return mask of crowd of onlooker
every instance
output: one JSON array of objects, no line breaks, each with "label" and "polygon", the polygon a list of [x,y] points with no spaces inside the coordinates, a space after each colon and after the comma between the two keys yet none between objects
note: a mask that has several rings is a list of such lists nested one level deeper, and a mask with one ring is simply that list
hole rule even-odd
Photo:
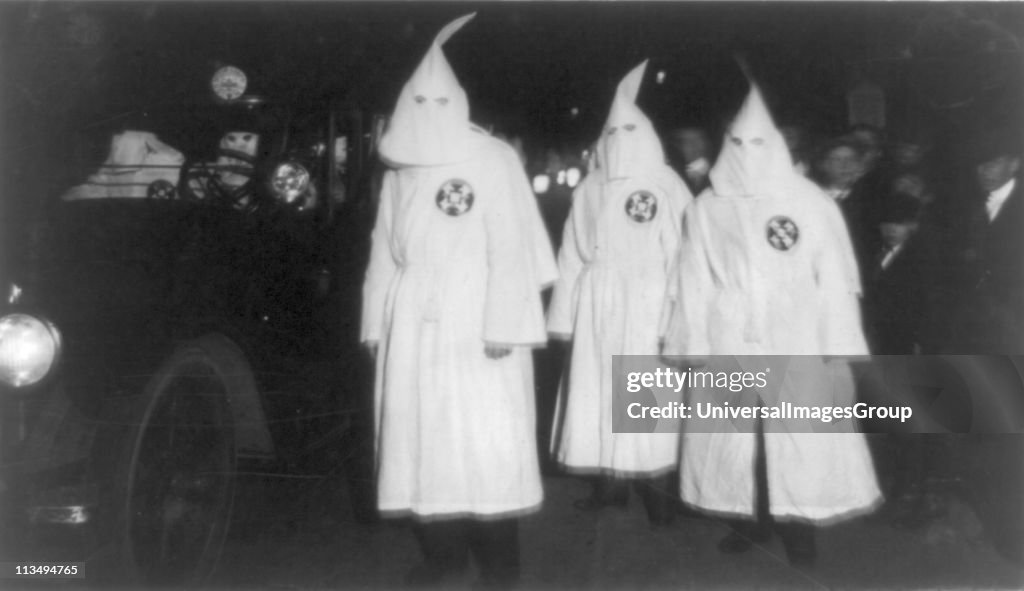
[{"label": "crowd of onlooker", "polygon": [[[957,146],[940,145],[927,126],[897,125],[885,130],[862,124],[817,141],[807,129],[796,125],[780,126],[797,170],[818,184],[840,207],[849,230],[860,269],[862,290],[861,309],[865,332],[873,355],[968,354],[1019,354],[1024,351],[1024,206],[1020,183],[1021,131],[1004,122],[1003,126],[981,128],[958,139]],[[886,514],[897,527],[920,527],[943,513],[942,486],[956,479],[948,436],[920,434],[873,438],[880,478],[889,500]],[[708,170],[715,157],[714,137],[699,125],[674,128],[664,142],[673,165],[696,195],[708,187]],[[1018,457],[1012,444],[1002,440],[992,449],[1008,463]],[[1008,480],[1018,471],[1006,469]]]},{"label": "crowd of onlooker", "polygon": [[[960,170],[948,171],[937,179],[934,141],[926,126],[905,126],[887,130],[861,124],[826,138],[813,138],[808,129],[795,125],[780,126],[797,169],[815,182],[841,207],[859,262],[863,292],[862,313],[873,354],[898,355],[928,353],[1018,353],[1022,350],[1020,278],[1023,265],[1017,237],[1019,198],[1013,198],[1020,157],[1019,139],[1012,128],[982,130],[962,142]],[[694,125],[674,128],[665,141],[672,164],[696,196],[708,186],[708,170],[715,157],[715,143],[706,128]],[[986,203],[994,192],[1003,212],[987,209]],[[945,182],[957,174],[969,184]]]}]

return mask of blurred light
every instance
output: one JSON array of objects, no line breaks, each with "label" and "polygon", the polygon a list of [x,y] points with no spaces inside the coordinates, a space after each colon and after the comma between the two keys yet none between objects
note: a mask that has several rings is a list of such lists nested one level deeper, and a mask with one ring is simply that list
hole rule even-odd
[{"label": "blurred light", "polygon": [[61,345],[59,333],[53,325],[41,319],[25,314],[15,313],[0,318],[0,381],[16,388],[31,385],[39,382],[51,371],[59,356]]},{"label": "blurred light", "polygon": [[566,183],[571,189],[578,185],[582,175],[580,169],[574,167],[569,169],[566,173]]},{"label": "blurred light", "polygon": [[558,174],[557,175],[557,184],[562,185],[566,184],[566,174],[565,170],[559,170]]},{"label": "blurred light", "polygon": [[578,116],[579,114],[579,108],[577,107],[572,107],[570,110],[571,117],[574,118]]},{"label": "blurred light", "polygon": [[656,77],[656,82],[657,84],[661,84],[665,81],[666,77],[666,72],[663,70],[661,70],[657,72]]},{"label": "blurred light", "polygon": [[271,179],[271,185],[278,199],[288,204],[293,204],[306,193],[310,183],[310,176],[308,171],[301,165],[295,162],[286,162],[279,165],[275,170]]},{"label": "blurred light", "polygon": [[71,524],[75,525],[89,522],[91,515],[85,506],[75,505],[77,506],[53,507],[31,507],[28,512],[30,521],[35,524],[47,523],[50,524]]},{"label": "blurred light", "polygon": [[[346,163],[348,158],[348,136],[340,136],[335,138],[334,155],[335,165],[342,165]],[[370,136],[367,133],[367,138]]]},{"label": "blurred light", "polygon": [[22,293],[22,289],[16,284],[12,284],[10,290],[8,300],[8,304],[13,304],[17,303],[20,299]]},{"label": "blurred light", "polygon": [[532,182],[533,190],[536,194],[544,194],[549,190],[551,182],[550,176],[546,174],[542,174],[534,177]]}]

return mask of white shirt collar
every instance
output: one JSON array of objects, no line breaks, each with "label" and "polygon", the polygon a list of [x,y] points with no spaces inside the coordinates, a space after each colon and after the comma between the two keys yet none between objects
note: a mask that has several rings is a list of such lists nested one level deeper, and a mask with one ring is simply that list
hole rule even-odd
[{"label": "white shirt collar", "polygon": [[700,157],[686,165],[686,174],[691,177],[702,177],[708,174],[710,167],[709,161],[705,157]]},{"label": "white shirt collar", "polygon": [[903,250],[906,243],[906,241],[891,247],[888,246],[884,247],[884,254],[880,265],[883,270],[888,268],[897,255]]},{"label": "white shirt collar", "polygon": [[1002,186],[989,194],[986,203],[986,208],[990,222],[994,220],[1010,195],[1015,187],[1016,179],[1012,179]]},{"label": "white shirt collar", "polygon": [[844,189],[835,187],[828,187],[825,191],[831,198],[837,202],[841,202],[845,200],[850,195],[851,189],[849,188]]}]

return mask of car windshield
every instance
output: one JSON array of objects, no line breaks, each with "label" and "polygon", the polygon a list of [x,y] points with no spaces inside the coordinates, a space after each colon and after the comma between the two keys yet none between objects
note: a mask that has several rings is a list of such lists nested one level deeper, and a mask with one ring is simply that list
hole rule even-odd
[{"label": "car windshield", "polygon": [[173,105],[134,110],[111,118],[87,129],[88,142],[95,144],[94,157],[98,163],[106,156],[104,152],[113,134],[126,130],[151,131],[163,142],[181,152],[188,160],[213,162],[225,147],[240,152],[249,152],[257,161],[272,156],[284,149],[289,125],[289,110],[281,104],[271,103],[249,102],[250,103]]}]

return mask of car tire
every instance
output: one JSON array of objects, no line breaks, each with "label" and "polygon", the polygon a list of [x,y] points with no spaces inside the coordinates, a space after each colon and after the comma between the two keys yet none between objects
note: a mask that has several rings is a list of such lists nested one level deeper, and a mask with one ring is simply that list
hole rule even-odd
[{"label": "car tire", "polygon": [[247,394],[238,390],[252,387],[254,381],[243,353],[228,339],[220,335],[208,335],[178,346],[151,378],[131,412],[131,423],[122,439],[111,488],[112,563],[106,564],[102,579],[134,585],[193,586],[207,580],[217,567],[230,525],[235,501],[236,471],[235,429],[229,401]]}]

